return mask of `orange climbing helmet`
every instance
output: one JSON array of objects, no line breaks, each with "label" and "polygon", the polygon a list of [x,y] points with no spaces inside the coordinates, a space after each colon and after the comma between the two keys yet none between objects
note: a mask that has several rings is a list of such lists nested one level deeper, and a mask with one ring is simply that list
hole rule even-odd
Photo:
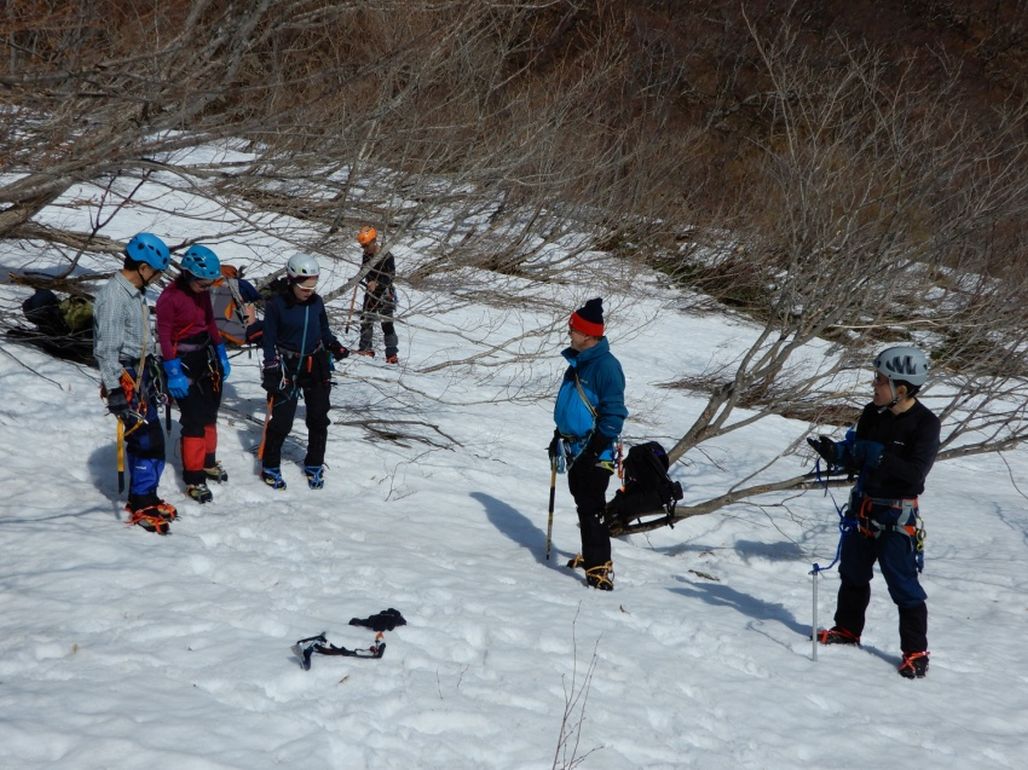
[{"label": "orange climbing helmet", "polygon": [[360,228],[357,234],[357,241],[361,246],[365,246],[377,239],[377,229],[371,226],[365,225]]}]

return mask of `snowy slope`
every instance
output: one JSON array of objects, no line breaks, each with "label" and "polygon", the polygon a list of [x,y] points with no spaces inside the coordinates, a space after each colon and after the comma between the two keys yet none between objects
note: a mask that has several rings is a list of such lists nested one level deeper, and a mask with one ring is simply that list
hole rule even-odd
[{"label": "snowy slope", "polygon": [[[930,676],[914,683],[898,676],[897,614],[877,576],[862,649],[823,648],[811,658],[811,563],[830,563],[837,541],[835,507],[821,493],[763,500],[783,505],[762,510],[743,505],[614,543],[615,592],[593,592],[561,564],[578,549],[578,533],[565,479],[559,479],[552,560],[543,559],[549,474],[545,450],[552,428],[549,402],[528,397],[556,388],[564,339],[559,323],[545,345],[553,353],[543,365],[426,370],[460,345],[446,330],[466,326],[501,341],[548,320],[545,311],[464,304],[447,315],[403,327],[400,367],[348,358],[336,374],[326,489],[310,492],[301,480],[302,444],[287,441],[284,458],[287,492],[268,490],[253,474],[264,409],[256,356],[235,358],[220,424],[221,458],[231,478],[204,507],[185,499],[173,430],[162,492],[182,513],[165,539],[119,523],[112,422],[97,394],[97,373],[4,341],[0,359],[0,443],[8,449],[0,473],[0,768],[541,768],[581,762],[587,768],[998,767],[1021,767],[1028,736],[1028,656],[1021,641],[1026,620],[1028,512],[1024,495],[1028,451],[940,463],[922,500],[928,531]],[[629,381],[627,440],[668,439],[688,426],[701,402],[656,384],[704,369],[750,340],[755,330],[732,318],[678,314],[673,295],[653,285],[610,300],[607,331]],[[762,422],[674,469],[691,501],[719,493],[781,451],[809,427],[783,419]],[[295,639],[326,631],[330,642],[349,647],[368,646],[373,634],[346,623],[388,607],[400,609],[409,624],[387,634],[382,660],[318,657],[305,673],[288,651]],[[838,576],[830,570],[821,581],[820,623],[830,624]],[[360,421],[391,425],[408,437],[398,442],[368,437]],[[572,309],[591,292],[571,285],[545,300]],[[786,458],[781,474],[804,471],[809,456]],[[1,286],[8,304],[27,295],[21,287]],[[411,289],[402,300],[410,306],[428,300]],[[340,328],[346,302],[330,308]],[[3,274],[26,265],[7,257]],[[562,723],[571,737],[559,749]]]}]

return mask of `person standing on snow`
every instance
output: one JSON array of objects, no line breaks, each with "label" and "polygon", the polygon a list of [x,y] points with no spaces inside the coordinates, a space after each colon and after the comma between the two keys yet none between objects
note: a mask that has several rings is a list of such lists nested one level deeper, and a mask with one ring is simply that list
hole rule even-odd
[{"label": "person standing on snow", "polygon": [[158,336],[164,361],[168,392],[175,398],[180,410],[182,473],[189,497],[202,504],[214,499],[207,481],[225,482],[229,477],[216,457],[217,445],[217,416],[221,401],[223,384],[231,372],[225,345],[215,322],[209,291],[214,282],[221,277],[219,260],[213,250],[195,243],[182,257],[180,276],[163,291],[156,304]]},{"label": "person standing on snow", "polygon": [[568,467],[569,489],[575,501],[581,532],[582,551],[567,564],[572,568],[585,567],[587,585],[602,590],[612,590],[614,577],[609,532],[602,522],[606,506],[605,493],[614,469],[615,445],[628,413],[624,403],[625,378],[620,364],[610,351],[604,332],[602,299],[596,297],[570,315],[569,330],[571,345],[561,353],[569,363],[558,392],[554,412],[556,427],[549,449],[550,457],[556,458],[562,447]]},{"label": "person standing on snow", "polygon": [[818,640],[823,644],[859,644],[865,621],[865,612],[869,603],[873,564],[878,561],[892,600],[898,606],[900,641],[903,657],[898,672],[906,678],[925,677],[928,667],[926,594],[917,578],[922,565],[922,528],[917,496],[923,492],[926,478],[934,462],[940,443],[940,420],[914,396],[928,378],[929,363],[923,352],[911,346],[895,346],[882,351],[874,360],[873,400],[864,409],[855,429],[843,442],[834,442],[824,435],[807,441],[831,466],[859,474],[850,496],[849,516],[856,519],[857,527],[843,534],[839,572],[841,579],[833,628],[819,631]]},{"label": "person standing on snow", "polygon": [[365,291],[361,316],[358,355],[374,357],[373,340],[373,328],[376,320],[381,322],[387,364],[398,364],[398,341],[393,320],[396,304],[394,282],[396,269],[394,257],[388,253],[379,258],[380,245],[377,240],[377,229],[370,226],[362,226],[356,238],[362,249],[362,270],[370,263],[374,265],[365,276]]},{"label": "person standing on snow", "polygon": [[94,302],[93,330],[94,334],[93,350],[101,375],[101,395],[106,398],[109,411],[120,420],[119,439],[124,438],[130,484],[126,509],[131,515],[130,522],[162,534],[168,532],[168,522],[176,518],[177,510],[158,496],[158,488],[165,463],[165,447],[158,407],[165,402],[160,366],[155,356],[145,289],[166,270],[170,259],[169,248],[160,238],[142,231],[131,238],[125,248],[123,266],[100,290]]},{"label": "person standing on snow", "polygon": [[305,254],[296,254],[287,261],[287,286],[267,302],[264,320],[262,386],[268,393],[268,409],[270,414],[261,448],[261,479],[274,489],[286,489],[286,483],[281,473],[281,448],[292,427],[300,393],[305,401],[308,445],[303,469],[310,489],[321,489],[324,485],[324,457],[326,449],[332,364],[329,355],[337,361],[347,358],[349,352],[331,332],[323,300],[316,292],[320,269],[316,258]]}]

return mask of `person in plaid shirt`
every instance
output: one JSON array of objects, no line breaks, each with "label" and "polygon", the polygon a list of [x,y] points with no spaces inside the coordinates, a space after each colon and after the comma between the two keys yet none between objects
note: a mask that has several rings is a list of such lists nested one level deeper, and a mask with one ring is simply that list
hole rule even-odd
[{"label": "person in plaid shirt", "polygon": [[132,237],[126,246],[123,265],[101,289],[95,298],[93,326],[94,336],[93,352],[101,374],[101,396],[106,398],[108,410],[120,420],[119,436],[124,438],[130,481],[126,510],[131,514],[130,522],[164,535],[168,530],[168,522],[176,518],[177,510],[158,496],[158,488],[165,464],[165,445],[160,423],[158,407],[166,402],[160,365],[153,353],[155,349],[145,291],[168,267],[170,255],[167,245],[157,236],[142,231]]}]

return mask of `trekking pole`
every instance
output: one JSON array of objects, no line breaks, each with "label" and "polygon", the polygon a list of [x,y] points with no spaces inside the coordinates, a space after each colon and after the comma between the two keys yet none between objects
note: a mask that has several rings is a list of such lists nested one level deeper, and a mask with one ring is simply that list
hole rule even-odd
[{"label": "trekking pole", "polygon": [[344,334],[348,334],[350,322],[352,318],[355,307],[355,302],[358,289],[360,284],[357,282],[354,287],[348,314],[344,328]]},{"label": "trekking pole", "polygon": [[548,517],[546,538],[545,553],[546,561],[550,558],[555,497],[556,480],[557,472],[557,457],[551,457],[551,475],[549,493]]},{"label": "trekking pole", "polygon": [[819,565],[815,563],[810,574],[813,576],[812,591],[812,631],[811,635],[812,643],[812,660],[817,662],[817,648],[818,642],[817,638],[818,622],[818,579],[820,572]]},{"label": "trekking pole", "polygon": [[116,457],[116,463],[118,479],[118,488],[119,494],[123,492],[125,487],[125,461],[124,440],[124,424],[119,418],[117,422]]}]

